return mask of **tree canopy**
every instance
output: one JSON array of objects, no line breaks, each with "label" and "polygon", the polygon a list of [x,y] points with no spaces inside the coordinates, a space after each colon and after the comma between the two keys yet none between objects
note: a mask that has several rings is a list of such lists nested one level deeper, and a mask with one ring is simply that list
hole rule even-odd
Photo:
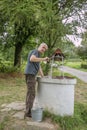
[{"label": "tree canopy", "polygon": [[[0,21],[0,33],[1,37],[0,39],[0,43],[2,42],[5,43],[4,46],[5,48],[10,49],[8,48],[14,46],[15,51],[14,56],[14,66],[19,66],[20,68],[21,60],[21,53],[27,42],[29,47],[31,45],[30,41],[29,44],[28,42],[31,37],[36,38],[37,38],[39,42],[38,43],[34,42],[32,42],[32,43],[34,47],[38,44],[43,41],[47,43],[49,48],[48,50],[48,54],[47,55],[49,56],[51,51],[55,48],[59,46],[61,47],[62,46],[65,44],[67,44],[67,40],[66,42],[63,42],[66,35],[67,34],[72,34],[76,32],[73,28],[74,27],[79,24],[83,23],[81,19],[80,13],[87,4],[86,0],[44,0],[19,0],[0,0],[0,16],[1,14]],[[74,19],[72,23],[69,23],[67,22],[68,18],[72,17],[74,15],[79,16],[80,20],[79,22],[75,20]],[[0,44],[1,45],[2,47],[2,44]],[[65,48],[66,50],[66,45]],[[63,21],[64,19],[64,23]]]}]

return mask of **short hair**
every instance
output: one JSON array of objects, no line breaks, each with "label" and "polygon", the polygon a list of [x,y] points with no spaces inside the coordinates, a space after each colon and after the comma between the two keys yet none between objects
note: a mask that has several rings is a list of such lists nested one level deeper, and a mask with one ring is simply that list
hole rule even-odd
[{"label": "short hair", "polygon": [[47,44],[43,42],[43,43],[40,44],[40,46],[45,46],[46,48],[47,49],[48,49],[48,45]]}]

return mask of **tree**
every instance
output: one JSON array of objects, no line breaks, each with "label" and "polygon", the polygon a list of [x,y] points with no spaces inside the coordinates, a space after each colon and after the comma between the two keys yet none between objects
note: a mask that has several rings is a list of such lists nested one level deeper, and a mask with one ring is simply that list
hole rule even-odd
[{"label": "tree", "polygon": [[[66,23],[68,22],[63,22],[63,20],[67,21],[68,18],[74,14],[74,15],[78,13],[79,16],[79,11],[83,6],[83,4],[87,1],[80,1],[78,0],[78,2],[74,0],[62,0],[64,1],[60,0],[61,1],[54,0],[48,1],[48,0],[44,2],[43,2],[41,10],[41,21],[40,19],[41,23],[41,28],[39,34],[42,41],[46,41],[48,44],[49,49],[48,50],[48,56],[50,56],[53,50],[54,49],[60,47],[65,50],[66,52],[66,46],[68,46],[65,44],[70,43],[72,42],[63,42],[63,40],[67,33],[68,34],[73,34],[77,31],[75,30],[73,30],[73,25],[75,28],[76,24],[74,22],[70,24],[71,23],[67,24]],[[71,45],[69,44],[68,44],[69,47]],[[63,45],[63,48],[62,47]],[[72,47],[71,48],[72,50]]]},{"label": "tree", "polygon": [[[2,14],[3,16],[5,13],[6,18],[8,15],[8,18],[6,22],[7,24],[8,22],[8,28],[11,28],[12,32],[11,31],[10,34],[11,36],[13,32],[13,41],[12,45],[16,46],[15,47],[14,65],[15,66],[16,66],[20,67],[21,59],[21,54],[23,46],[26,44],[26,41],[30,36],[35,34],[35,26],[37,25],[36,16],[36,11],[34,7],[35,6],[34,2],[36,1],[32,0],[28,1],[25,0],[21,1],[15,0],[17,1],[12,1],[4,0],[3,2],[2,0],[0,4],[2,4],[1,8]],[[9,42],[8,45],[6,43],[7,48],[9,46]],[[7,31],[6,29],[5,31]]]},{"label": "tree", "polygon": [[11,45],[15,45],[15,52],[14,65],[16,65],[20,66],[20,58],[22,49],[26,43],[27,39],[32,35],[35,36],[37,33],[37,38],[41,40],[39,41],[44,41],[48,43],[49,48],[48,53],[48,57],[52,51],[52,49],[56,47],[61,43],[64,36],[69,33],[73,33],[70,31],[73,26],[73,24],[71,24],[67,26],[67,22],[63,23],[63,20],[67,21],[67,20],[69,17],[78,13],[78,15],[83,6],[85,5],[86,1],[87,0],[57,0],[50,0],[52,1],[47,0],[43,1],[44,0],[36,0],[38,1],[32,0],[17,0],[13,1],[9,0],[1,0],[0,3],[0,12],[2,12],[2,16],[4,16],[7,18],[5,23],[3,24],[8,23],[8,28],[11,28],[11,32],[9,33],[13,34],[13,43],[9,44]]},{"label": "tree", "polygon": [[[49,51],[61,42],[62,42],[63,36],[64,38],[66,34],[75,34],[77,33],[75,27],[76,27],[78,23],[79,26],[81,22],[82,23],[80,16],[81,11],[86,3],[86,0],[82,1],[80,0],[74,1],[76,0],[62,0],[56,1],[58,0],[52,0],[50,1],[46,0],[45,2],[41,2],[41,10],[40,14],[41,20],[40,19],[41,26],[39,30],[40,32],[40,37],[44,42],[44,40],[48,43],[49,49],[50,47]],[[77,21],[73,19],[73,21],[74,22],[70,23],[67,22],[69,17],[76,16],[74,15],[78,15],[77,18],[78,16],[80,20],[76,22]],[[65,22],[62,21],[64,20]]]},{"label": "tree", "polygon": [[77,51],[78,55],[82,58],[80,59],[87,60],[87,32],[85,32],[83,36],[83,39],[80,47],[77,48]]},{"label": "tree", "polygon": [[20,62],[21,58],[21,54],[23,46],[26,44],[26,40],[32,35],[34,35],[34,31],[35,23],[32,23],[32,26],[29,20],[27,18],[26,14],[23,14],[23,11],[21,14],[20,11],[18,15],[17,13],[17,21],[15,21],[14,26],[15,41],[15,53],[14,66],[18,66],[16,65],[20,66],[21,64],[21,60]]}]

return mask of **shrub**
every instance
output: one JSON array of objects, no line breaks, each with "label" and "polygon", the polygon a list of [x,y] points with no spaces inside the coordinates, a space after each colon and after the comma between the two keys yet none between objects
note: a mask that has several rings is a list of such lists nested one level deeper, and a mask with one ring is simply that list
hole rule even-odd
[{"label": "shrub", "polygon": [[87,64],[82,63],[81,66],[81,68],[87,69]]}]

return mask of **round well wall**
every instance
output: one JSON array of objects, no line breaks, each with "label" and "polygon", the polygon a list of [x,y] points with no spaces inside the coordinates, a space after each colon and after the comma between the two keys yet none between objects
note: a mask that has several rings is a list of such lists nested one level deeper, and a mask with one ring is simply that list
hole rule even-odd
[{"label": "round well wall", "polygon": [[65,79],[67,78],[59,79],[54,79],[46,77],[44,78],[38,78],[38,89],[37,94],[38,100],[40,104],[40,106],[44,108],[45,110],[49,110],[48,111],[57,115],[62,115],[60,116],[67,115],[73,115],[74,111],[74,93],[76,92],[74,92],[76,81],[76,79]]}]

